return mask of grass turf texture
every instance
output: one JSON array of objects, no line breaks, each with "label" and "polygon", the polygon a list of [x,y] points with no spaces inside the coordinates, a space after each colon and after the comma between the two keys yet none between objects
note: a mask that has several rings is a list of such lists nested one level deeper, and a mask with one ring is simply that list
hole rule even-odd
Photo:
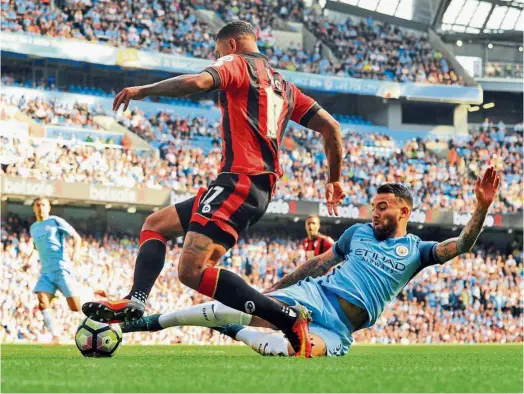
[{"label": "grass turf texture", "polygon": [[250,392],[523,392],[523,353],[521,345],[425,346],[355,346],[347,356],[340,358],[327,358],[307,360],[261,357],[246,347],[188,346],[125,346],[111,359],[83,358],[74,346],[49,347],[32,345],[2,345],[2,392]]}]

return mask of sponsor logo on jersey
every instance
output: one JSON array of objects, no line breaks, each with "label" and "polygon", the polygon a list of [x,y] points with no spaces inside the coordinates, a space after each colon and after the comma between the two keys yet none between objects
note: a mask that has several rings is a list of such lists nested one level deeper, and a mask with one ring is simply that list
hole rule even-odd
[{"label": "sponsor logo on jersey", "polygon": [[367,249],[362,248],[358,248],[354,250],[355,256],[362,258],[363,260],[389,272],[392,273],[396,271],[404,271],[407,265],[402,262],[394,260],[381,254]]},{"label": "sponsor logo on jersey", "polygon": [[229,55],[219,58],[215,63],[213,63],[214,68],[215,67],[219,67],[223,65],[225,61],[226,62],[230,62],[233,60],[233,56]]}]

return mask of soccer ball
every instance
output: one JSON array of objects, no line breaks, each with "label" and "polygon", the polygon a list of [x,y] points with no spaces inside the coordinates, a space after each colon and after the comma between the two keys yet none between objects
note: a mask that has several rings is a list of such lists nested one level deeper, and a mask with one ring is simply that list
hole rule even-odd
[{"label": "soccer ball", "polygon": [[122,330],[118,324],[111,325],[104,323],[97,322],[86,317],[79,326],[75,335],[75,342],[80,352],[86,357],[112,357],[116,352],[122,342]]}]

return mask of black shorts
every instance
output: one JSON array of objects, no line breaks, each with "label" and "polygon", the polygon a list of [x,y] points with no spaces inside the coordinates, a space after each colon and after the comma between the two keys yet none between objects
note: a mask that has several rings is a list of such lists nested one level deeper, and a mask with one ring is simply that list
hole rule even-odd
[{"label": "black shorts", "polygon": [[184,232],[193,231],[207,236],[217,243],[229,249],[235,245],[240,233],[257,222],[264,214],[268,207],[276,180],[276,176],[272,174],[251,175],[228,173],[221,173],[214,182],[210,184],[208,189],[201,188],[196,196],[175,205]]}]

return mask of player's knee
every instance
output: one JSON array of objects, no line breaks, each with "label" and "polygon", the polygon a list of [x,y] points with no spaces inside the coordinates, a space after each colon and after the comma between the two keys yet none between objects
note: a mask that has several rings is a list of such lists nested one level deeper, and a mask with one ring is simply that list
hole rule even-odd
[{"label": "player's knee", "polygon": [[185,285],[196,290],[198,288],[202,274],[204,268],[202,264],[199,264],[189,260],[181,258],[178,269],[179,280]]},{"label": "player's knee", "polygon": [[183,235],[183,229],[174,206],[170,206],[156,212],[147,217],[142,227],[142,231],[153,231],[161,235],[166,238],[174,238]]},{"label": "player's knee", "polygon": [[45,301],[40,300],[38,304],[39,310],[44,310],[48,308],[49,307],[49,303]]},{"label": "player's knee", "polygon": [[154,231],[159,233],[162,229],[161,222],[161,218],[156,212],[154,213],[149,215],[144,222],[141,230],[144,231]]},{"label": "player's knee", "polygon": [[75,300],[68,300],[68,305],[71,311],[75,312],[79,312],[81,309],[80,302]]}]

